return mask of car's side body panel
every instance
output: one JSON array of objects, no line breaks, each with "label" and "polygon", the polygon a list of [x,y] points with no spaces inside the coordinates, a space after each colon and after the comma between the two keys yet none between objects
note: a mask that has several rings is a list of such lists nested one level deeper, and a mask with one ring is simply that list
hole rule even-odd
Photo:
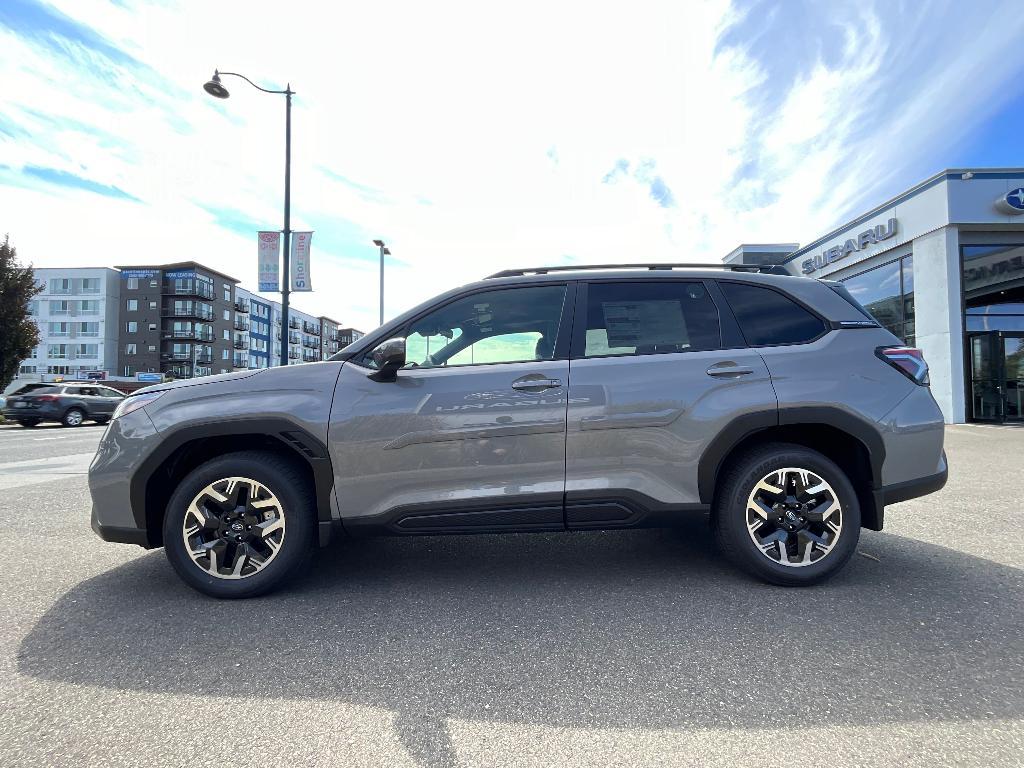
[{"label": "car's side body panel", "polygon": [[[575,359],[571,361],[566,462],[566,489],[568,505],[634,494],[658,504],[686,508],[703,503],[698,482],[700,460],[708,443],[733,419],[756,413],[764,424],[775,424],[777,403],[766,365],[756,351],[744,348],[735,349],[632,356]],[[581,508],[567,514],[571,527],[590,527],[587,512]],[[719,377],[713,373],[723,367],[747,372]],[[601,519],[611,523],[612,510],[606,510]],[[630,520],[623,505],[622,521]]]},{"label": "car's side body panel", "polygon": [[[336,475],[337,505],[346,524],[394,523],[395,510],[406,509],[408,513],[441,514],[461,506],[477,504],[483,512],[491,504],[539,505],[538,518],[546,521],[552,497],[559,503],[564,489],[564,453],[568,360],[554,360],[445,368],[416,368],[399,371],[396,382],[378,382],[368,378],[372,371],[350,362],[341,371],[329,428],[329,444]],[[525,376],[557,380],[563,385],[538,392],[515,391],[510,385]],[[528,513],[523,522],[532,522]]]}]

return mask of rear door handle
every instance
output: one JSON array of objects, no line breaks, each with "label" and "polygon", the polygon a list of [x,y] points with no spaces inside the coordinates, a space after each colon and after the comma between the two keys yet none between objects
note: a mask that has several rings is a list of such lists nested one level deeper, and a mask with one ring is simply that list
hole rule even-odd
[{"label": "rear door handle", "polygon": [[523,391],[530,391],[547,389],[561,387],[563,382],[559,379],[539,378],[525,378],[514,381],[511,385],[513,389]]},{"label": "rear door handle", "polygon": [[717,363],[708,368],[706,372],[709,376],[724,378],[732,378],[747,375],[754,373],[753,368],[741,365],[731,362]]}]

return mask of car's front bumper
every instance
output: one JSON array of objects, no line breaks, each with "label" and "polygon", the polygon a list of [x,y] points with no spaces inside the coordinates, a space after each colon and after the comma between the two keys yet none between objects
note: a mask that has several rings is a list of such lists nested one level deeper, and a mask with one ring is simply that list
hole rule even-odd
[{"label": "car's front bumper", "polygon": [[103,436],[89,470],[89,487],[92,500],[91,527],[105,541],[135,544],[148,548],[155,546],[149,535],[142,503],[132,503],[132,479],[142,463],[159,442],[159,436],[145,410],[141,409],[111,422]]}]

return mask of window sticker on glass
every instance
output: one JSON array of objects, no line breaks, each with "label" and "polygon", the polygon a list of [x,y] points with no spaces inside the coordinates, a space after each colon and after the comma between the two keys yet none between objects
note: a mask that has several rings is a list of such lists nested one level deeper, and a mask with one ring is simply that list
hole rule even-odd
[{"label": "window sticker on glass", "polygon": [[678,300],[646,300],[630,302],[602,302],[603,311],[609,347],[633,347],[657,345],[676,345],[681,348],[689,347],[689,340],[681,304]]}]

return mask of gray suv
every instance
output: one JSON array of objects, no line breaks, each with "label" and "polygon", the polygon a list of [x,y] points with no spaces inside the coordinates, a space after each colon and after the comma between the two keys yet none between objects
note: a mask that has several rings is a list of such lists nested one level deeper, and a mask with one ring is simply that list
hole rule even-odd
[{"label": "gray suv", "polygon": [[586,530],[672,525],[692,513],[708,513],[721,551],[740,568],[774,585],[811,585],[839,571],[855,550],[861,527],[881,530],[885,505],[938,490],[946,480],[942,415],[931,394],[923,356],[878,325],[838,283],[778,274],[779,268],[715,268],[654,264],[514,270],[452,291],[411,310],[321,363],[228,374],[149,387],[123,400],[103,437],[89,472],[93,528],[104,540],[163,548],[182,580],[206,594],[226,598],[249,597],[277,587],[333,536],[398,535]]}]

